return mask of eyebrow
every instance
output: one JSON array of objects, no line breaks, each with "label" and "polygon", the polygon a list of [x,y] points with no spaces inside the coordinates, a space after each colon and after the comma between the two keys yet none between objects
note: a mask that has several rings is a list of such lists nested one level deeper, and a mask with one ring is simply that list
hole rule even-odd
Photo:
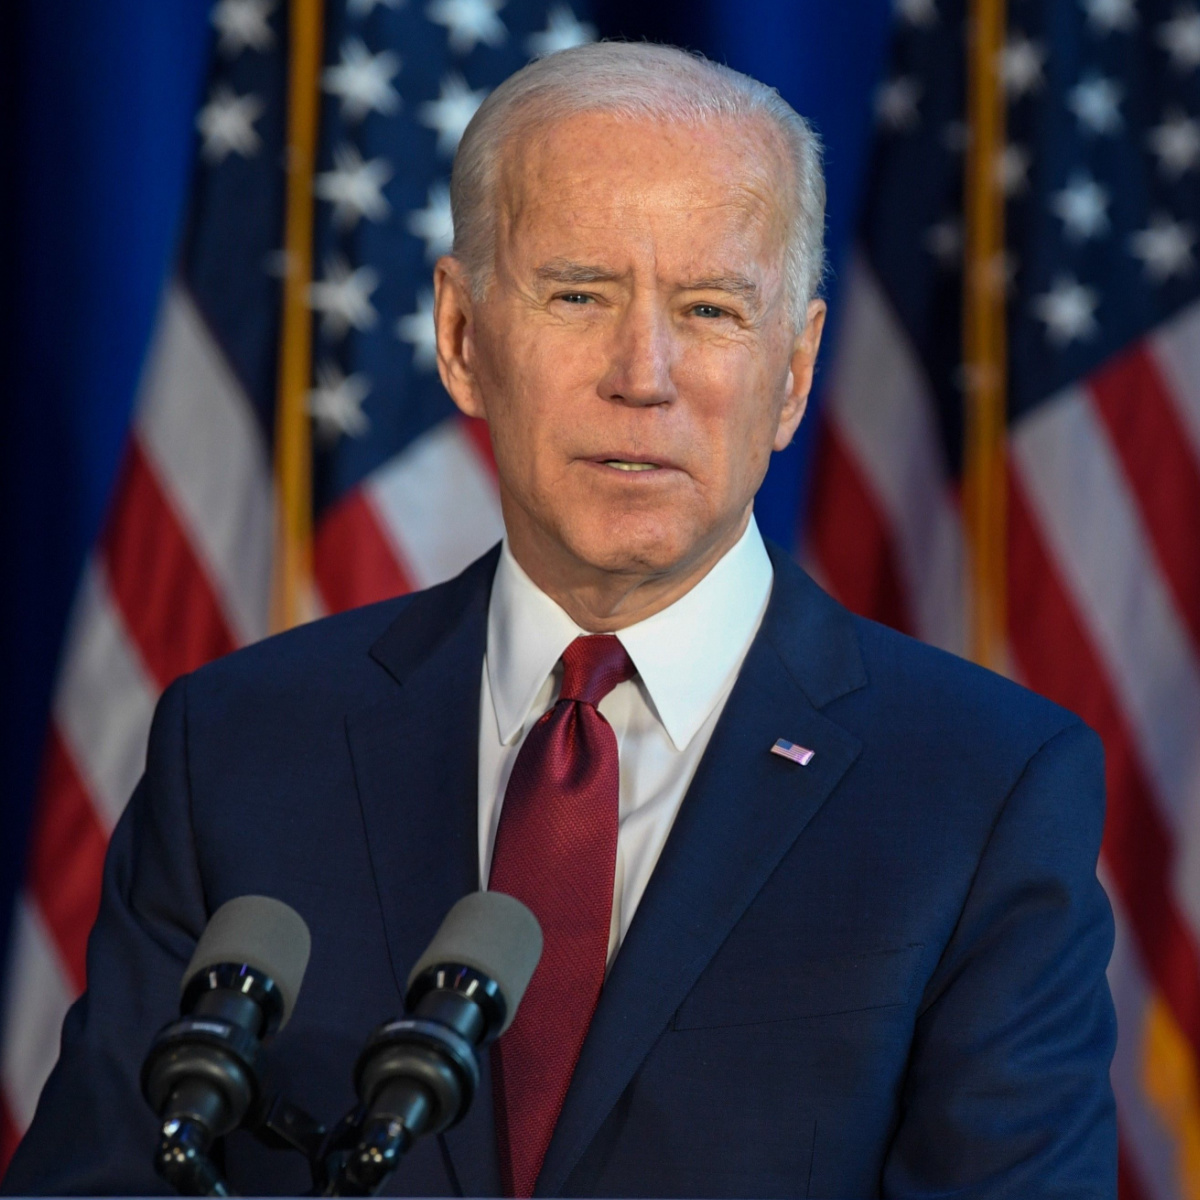
[{"label": "eyebrow", "polygon": [[557,283],[578,284],[615,281],[621,277],[617,272],[594,266],[563,260],[554,260],[535,269],[535,274],[538,279]]},{"label": "eyebrow", "polygon": [[700,291],[711,290],[727,292],[741,296],[745,299],[753,301],[758,299],[760,291],[758,284],[745,276],[737,275],[722,275],[701,278],[684,282],[681,286],[681,290],[690,291]]},{"label": "eyebrow", "polygon": [[[621,273],[600,267],[564,260],[553,260],[535,269],[535,273],[538,279],[549,282],[569,284],[580,284],[615,281],[621,278]],[[760,294],[759,284],[744,276],[734,274],[702,277],[682,283],[680,291],[720,291],[738,295],[749,301],[757,301]]]}]

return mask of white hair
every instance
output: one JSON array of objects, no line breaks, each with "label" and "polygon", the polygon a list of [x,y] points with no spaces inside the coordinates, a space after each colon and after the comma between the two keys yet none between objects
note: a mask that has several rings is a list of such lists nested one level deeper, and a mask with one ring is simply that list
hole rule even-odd
[{"label": "white hair", "polygon": [[588,112],[600,112],[631,119],[653,119],[695,125],[718,119],[760,120],[782,140],[793,178],[787,197],[781,197],[788,221],[783,278],[790,311],[797,329],[805,324],[808,305],[821,283],[824,267],[824,217],[825,191],[819,139],[811,127],[775,90],[744,74],[674,47],[649,43],[599,42],[560,51],[530,63],[503,82],[484,101],[465,130],[452,168],[451,197],[454,231],[453,254],[465,265],[473,290],[481,295],[492,275],[496,232],[496,191],[502,153],[513,137],[529,128]]}]

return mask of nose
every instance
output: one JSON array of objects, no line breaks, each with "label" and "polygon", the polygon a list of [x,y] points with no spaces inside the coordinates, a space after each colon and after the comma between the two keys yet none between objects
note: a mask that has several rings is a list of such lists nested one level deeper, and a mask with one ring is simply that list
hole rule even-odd
[{"label": "nose", "polygon": [[676,352],[675,340],[668,316],[651,296],[646,296],[630,304],[615,327],[608,368],[601,382],[600,389],[603,398],[628,405],[640,407],[671,403],[677,395],[672,375]]}]

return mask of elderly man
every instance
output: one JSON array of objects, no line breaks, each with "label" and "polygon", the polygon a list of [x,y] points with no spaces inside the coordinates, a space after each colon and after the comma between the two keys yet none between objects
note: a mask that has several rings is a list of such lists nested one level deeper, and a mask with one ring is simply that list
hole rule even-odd
[{"label": "elderly man", "polygon": [[[507,535],[504,544],[442,587],[314,624],[234,655],[174,684],[159,705],[144,779],[114,837],[88,962],[89,992],[67,1019],[61,1059],[6,1185],[10,1191],[151,1192],[155,1122],[138,1093],[137,1069],[153,1031],[175,1012],[179,976],[211,911],[238,893],[269,893],[295,906],[312,927],[313,960],[293,1019],[271,1048],[276,1079],[298,1103],[330,1122],[351,1102],[350,1067],[369,1029],[399,1008],[406,974],[451,902],[481,885],[522,897],[543,923],[546,954],[466,1122],[416,1148],[392,1183],[408,1195],[1101,1197],[1115,1195],[1115,1118],[1107,1074],[1115,1028],[1104,976],[1113,931],[1095,869],[1104,805],[1099,743],[1076,718],[1005,681],[848,614],[759,536],[751,510],[772,450],[787,446],[803,414],[821,334],[822,181],[812,132],[775,94],[752,80],[667,47],[606,44],[567,51],[526,67],[489,97],[464,137],[454,169],[455,252],[436,265],[438,365],[454,402],[491,429]],[[305,1187],[294,1163],[235,1133],[224,1156],[233,1186],[257,1194]]]}]

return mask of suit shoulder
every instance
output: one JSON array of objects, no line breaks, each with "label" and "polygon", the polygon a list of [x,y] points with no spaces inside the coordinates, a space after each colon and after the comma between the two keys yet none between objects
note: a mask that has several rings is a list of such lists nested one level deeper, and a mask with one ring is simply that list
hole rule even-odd
[{"label": "suit shoulder", "polygon": [[466,567],[459,575],[428,588],[319,619],[267,638],[206,665],[187,677],[190,691],[267,686],[277,693],[291,688],[310,689],[335,699],[348,690],[357,694],[365,685],[377,686],[392,667],[390,645],[398,639],[432,645],[468,613],[472,607],[486,606],[499,549],[498,545]]},{"label": "suit shoulder", "polygon": [[409,609],[416,594],[410,594],[324,617],[268,637],[204,665],[187,677],[187,689],[192,696],[279,693],[316,686],[326,692],[347,687],[354,689],[381,671],[370,658],[370,649]]},{"label": "suit shoulder", "polygon": [[864,683],[832,702],[823,713],[855,736],[862,747],[854,769],[859,788],[871,796],[884,796],[888,813],[911,814],[927,837],[930,821],[965,855],[963,861],[974,861],[1023,780],[1034,788],[1024,810],[1041,836],[1068,813],[1081,830],[1098,831],[1104,811],[1103,748],[1097,735],[1076,715],[1004,677],[873,622],[853,616],[850,623],[861,649]]},{"label": "suit shoulder", "polygon": [[886,706],[901,719],[919,720],[926,731],[941,730],[954,739],[969,737],[975,744],[1020,749],[1030,753],[1060,733],[1073,728],[1082,733],[1091,732],[1078,715],[1002,675],[868,619],[852,615],[852,621],[875,702]]}]

